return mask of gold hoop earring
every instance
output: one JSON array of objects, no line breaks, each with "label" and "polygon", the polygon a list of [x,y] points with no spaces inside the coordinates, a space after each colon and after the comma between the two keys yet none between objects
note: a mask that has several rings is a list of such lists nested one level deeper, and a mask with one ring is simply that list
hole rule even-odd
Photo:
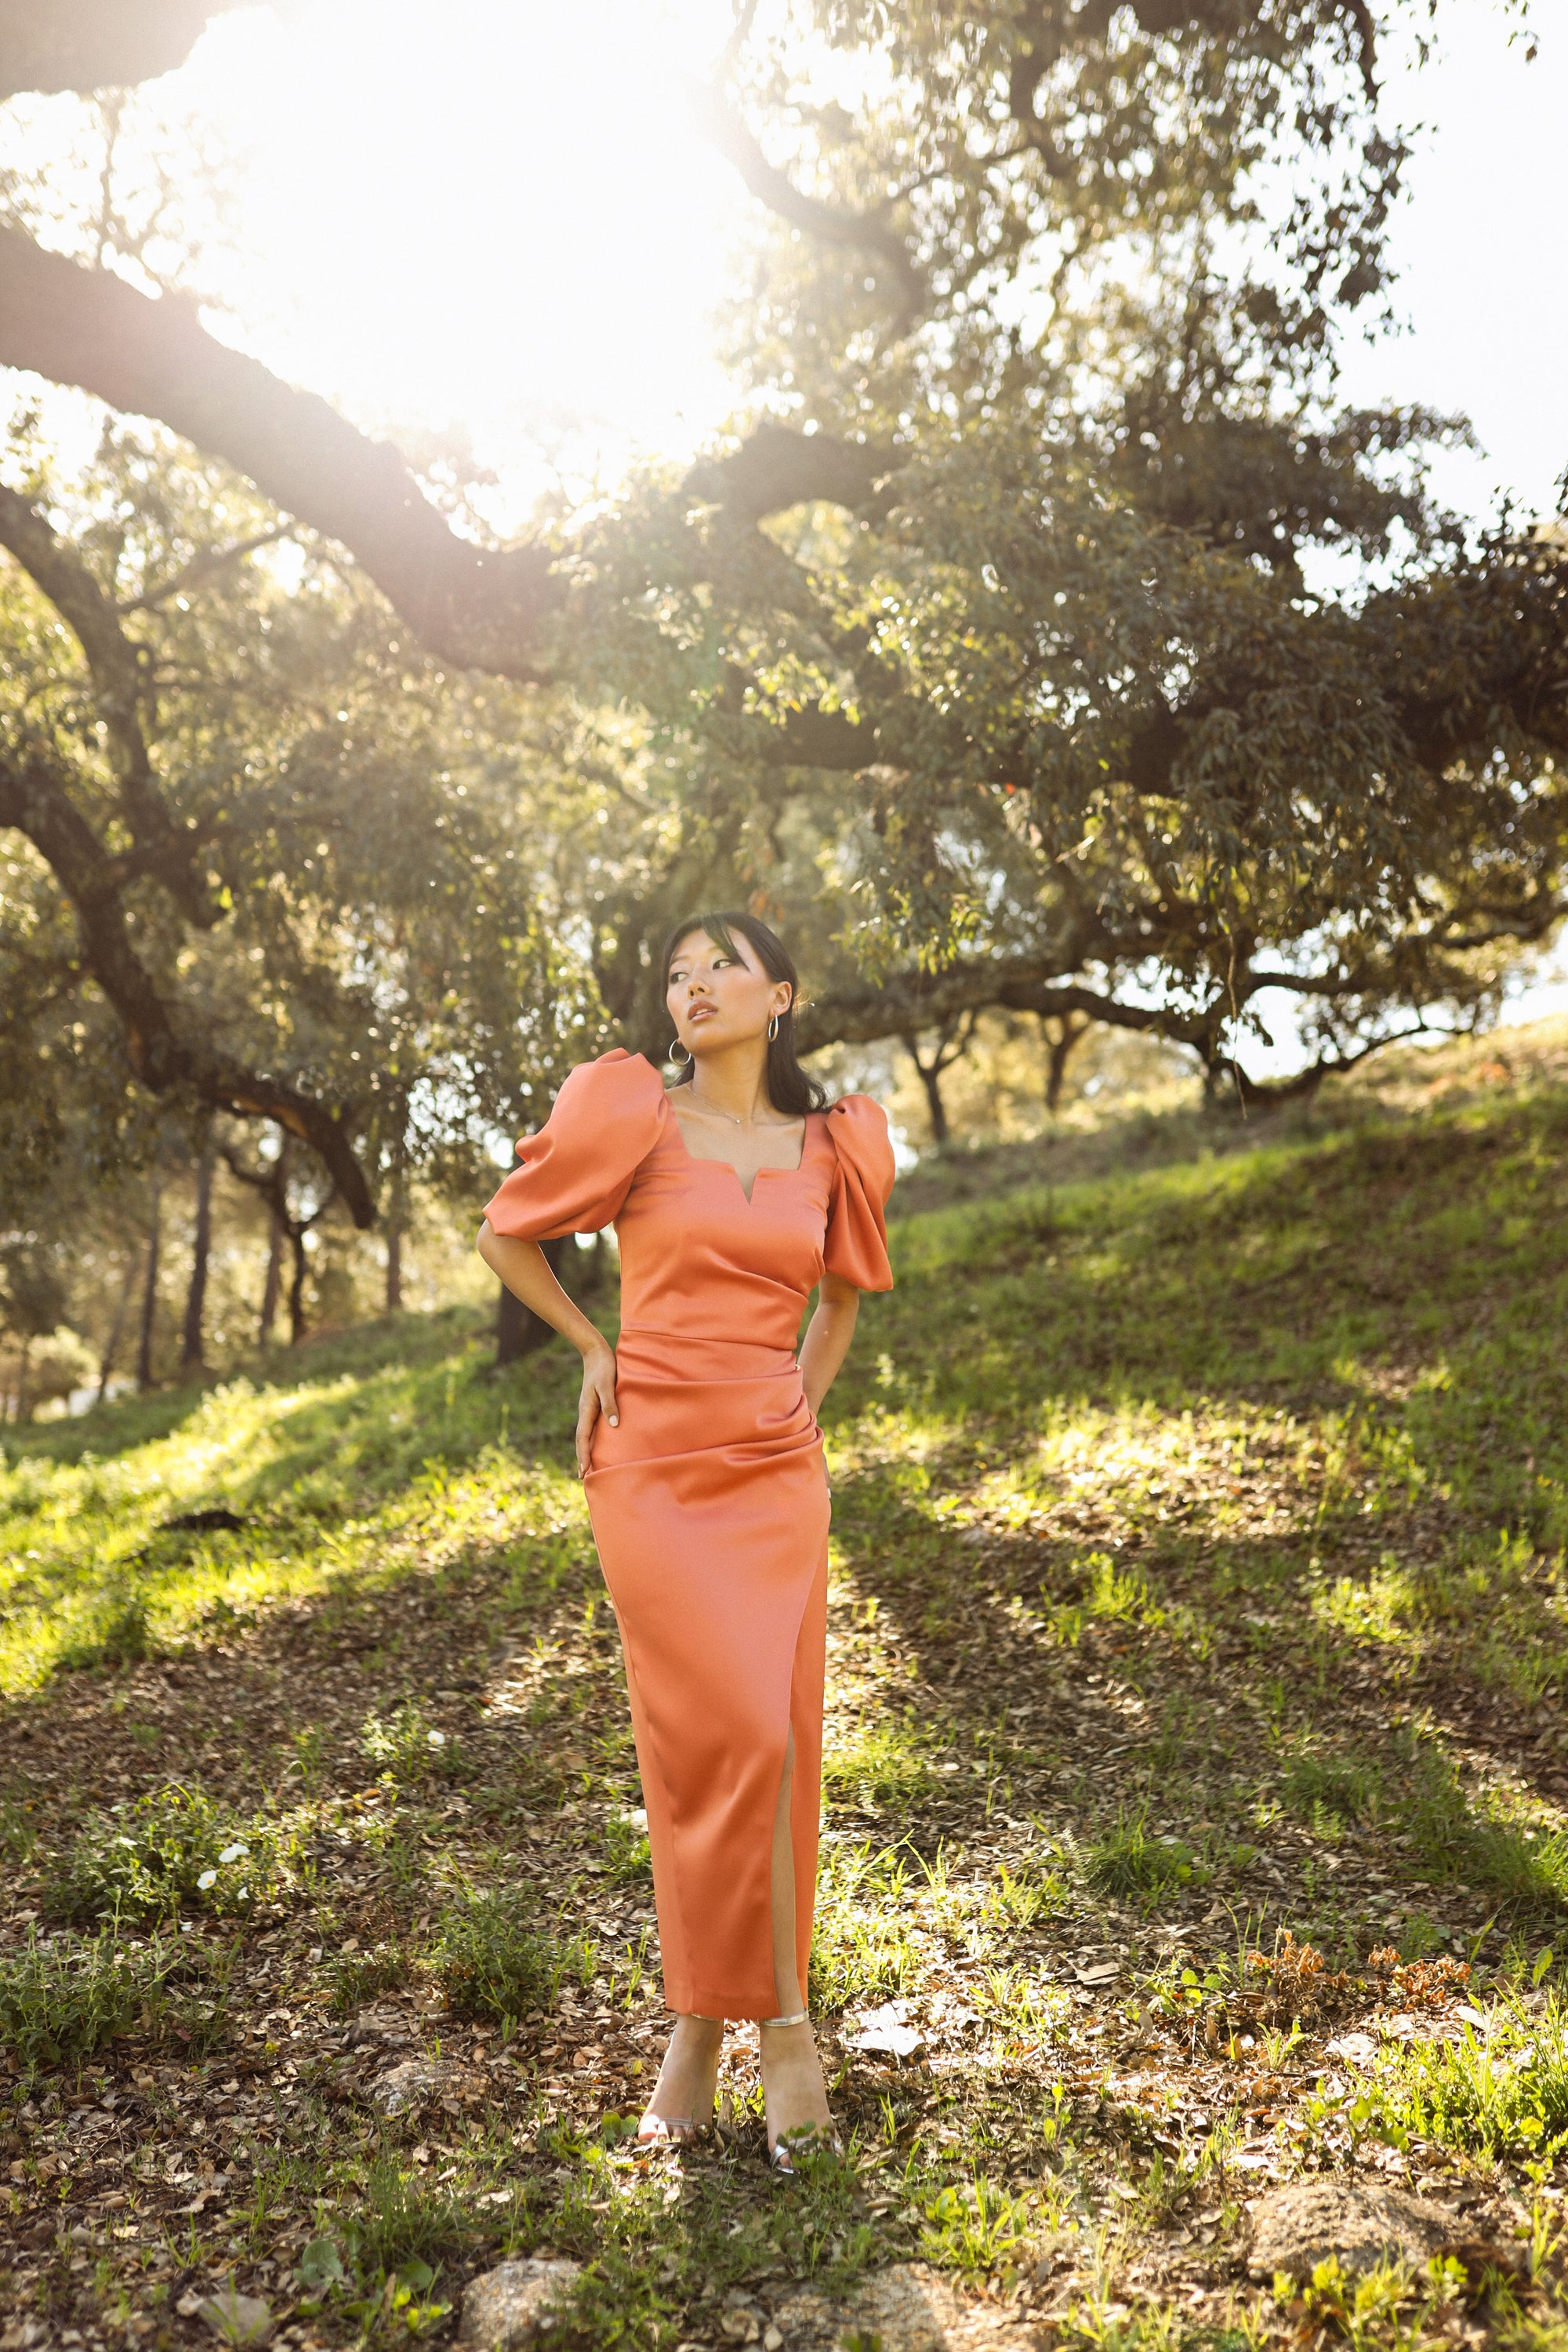
[{"label": "gold hoop earring", "polygon": [[691,1062],[690,1049],[683,1049],[679,1039],[671,1045],[667,1055],[668,1060],[679,1066],[686,1066]]},{"label": "gold hoop earring", "polygon": [[775,1041],[779,1032],[779,1016],[775,1013],[770,1020],[767,1034],[770,1042]]}]

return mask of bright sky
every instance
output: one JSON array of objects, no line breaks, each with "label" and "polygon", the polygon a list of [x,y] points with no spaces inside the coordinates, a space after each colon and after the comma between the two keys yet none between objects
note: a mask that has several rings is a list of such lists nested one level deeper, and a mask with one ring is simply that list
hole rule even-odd
[{"label": "bright sky", "polygon": [[710,67],[731,25],[728,0],[444,0],[436,37],[428,0],[317,0],[284,16],[261,7],[215,20],[180,79],[249,153],[241,223],[250,279],[237,303],[247,341],[279,371],[329,395],[367,424],[466,428],[481,455],[539,483],[527,445],[564,451],[574,470],[616,472],[632,448],[687,453],[731,405],[709,321],[725,282],[727,248],[748,202],[732,172],[689,129],[683,82]]},{"label": "bright sky", "polygon": [[1420,72],[1397,57],[1387,59],[1385,89],[1400,120],[1431,126],[1416,141],[1407,203],[1395,218],[1393,247],[1404,269],[1399,299],[1409,330],[1402,338],[1351,352],[1346,391],[1365,403],[1393,398],[1468,414],[1483,448],[1479,457],[1444,457],[1436,477],[1442,493],[1465,511],[1489,509],[1499,488],[1512,490],[1535,512],[1556,512],[1555,488],[1568,469],[1568,18],[1559,0],[1537,0],[1540,54],[1530,63],[1496,0],[1450,0],[1438,13],[1442,54]]},{"label": "bright sky", "polygon": [[[184,73],[168,83],[225,125],[251,158],[240,225],[250,264],[240,302],[247,339],[276,367],[381,426],[466,426],[480,453],[511,468],[532,441],[564,449],[574,470],[617,469],[631,447],[685,453],[727,412],[730,393],[712,355],[711,314],[725,292],[728,247],[749,204],[733,173],[689,129],[682,84],[716,55],[731,22],[727,0],[444,0],[436,37],[427,0],[300,0],[279,12],[260,6],[216,20]],[[1562,387],[1568,366],[1563,225],[1568,218],[1568,26],[1542,5],[1542,52],[1529,65],[1497,0],[1448,0],[1439,14],[1443,55],[1421,73],[1392,53],[1383,69],[1398,119],[1425,122],[1406,205],[1394,226],[1408,334],[1350,356],[1350,396],[1419,400],[1472,415],[1485,456],[1443,461],[1444,492],[1474,511],[1505,486],[1543,509],[1568,460]]]}]

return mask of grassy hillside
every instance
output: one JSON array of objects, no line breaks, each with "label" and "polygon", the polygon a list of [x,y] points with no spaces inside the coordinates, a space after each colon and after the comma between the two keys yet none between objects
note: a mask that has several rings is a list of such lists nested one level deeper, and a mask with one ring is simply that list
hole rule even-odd
[{"label": "grassy hillside", "polygon": [[[571,1365],[554,1350],[496,1379],[474,1317],[406,1318],[304,1352],[294,1381],[241,1381],[9,1435],[4,1478],[0,1964],[14,2252],[0,2305],[127,2342],[210,2341],[195,2303],[231,2276],[307,2345],[443,2337],[464,2279],[506,2252],[552,2252],[585,2264],[552,2340],[572,2345],[837,2342],[892,2265],[921,2262],[1030,2343],[1306,2341],[1568,2344],[1554,2237],[1568,2130],[1568,2034],[1555,1989],[1568,1926],[1568,1092],[1475,1066],[1415,1111],[1363,1100],[1218,1150],[1196,1124],[1127,1169],[1044,1185],[998,1161],[993,1193],[944,1205],[941,1166],[909,1188],[892,1297],[867,1302],[853,1360],[828,1407],[837,1526],[824,1901],[813,1972],[853,2155],[780,2200],[763,2173],[753,2038],[740,2037],[725,2082],[726,2129],[687,2160],[637,2157],[625,2140],[658,2054],[660,2011],[647,1980],[652,1909],[616,1646],[570,1463]],[[1396,2179],[1450,2201],[1470,2252],[1354,2290],[1331,2276],[1298,2298],[1247,2280],[1248,2207],[1269,2184],[1316,2170]],[[386,2070],[422,2055],[427,2072],[389,2104]],[[882,2050],[889,2006],[921,2048]]]}]

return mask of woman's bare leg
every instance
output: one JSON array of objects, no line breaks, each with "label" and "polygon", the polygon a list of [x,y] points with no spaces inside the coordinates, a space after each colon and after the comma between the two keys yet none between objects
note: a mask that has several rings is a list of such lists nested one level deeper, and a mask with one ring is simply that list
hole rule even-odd
[{"label": "woman's bare leg", "polygon": [[[831,2122],[820,2064],[810,2022],[790,2027],[765,2027],[760,2036],[770,2141],[813,2125],[826,2126]],[[796,1959],[796,1894],[791,1811],[795,1742],[792,1729],[788,1738],[773,1830],[771,1863],[771,1890],[777,2015],[789,2017],[805,2007]]]},{"label": "woman's bare leg", "polygon": [[673,2127],[702,2128],[710,2119],[723,2031],[723,2021],[689,2014],[679,2014],[643,2123],[645,2136],[658,2137],[649,2127],[662,2122]]}]

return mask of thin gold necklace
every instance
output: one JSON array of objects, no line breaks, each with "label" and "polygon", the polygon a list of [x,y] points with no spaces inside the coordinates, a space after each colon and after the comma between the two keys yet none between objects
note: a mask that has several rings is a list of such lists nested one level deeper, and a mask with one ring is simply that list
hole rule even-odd
[{"label": "thin gold necklace", "polygon": [[733,1123],[742,1125],[755,1124],[754,1118],[749,1117],[742,1118],[740,1115],[726,1113],[716,1107],[710,1107],[694,1100],[694,1106],[702,1115],[720,1116],[726,1118]]}]

